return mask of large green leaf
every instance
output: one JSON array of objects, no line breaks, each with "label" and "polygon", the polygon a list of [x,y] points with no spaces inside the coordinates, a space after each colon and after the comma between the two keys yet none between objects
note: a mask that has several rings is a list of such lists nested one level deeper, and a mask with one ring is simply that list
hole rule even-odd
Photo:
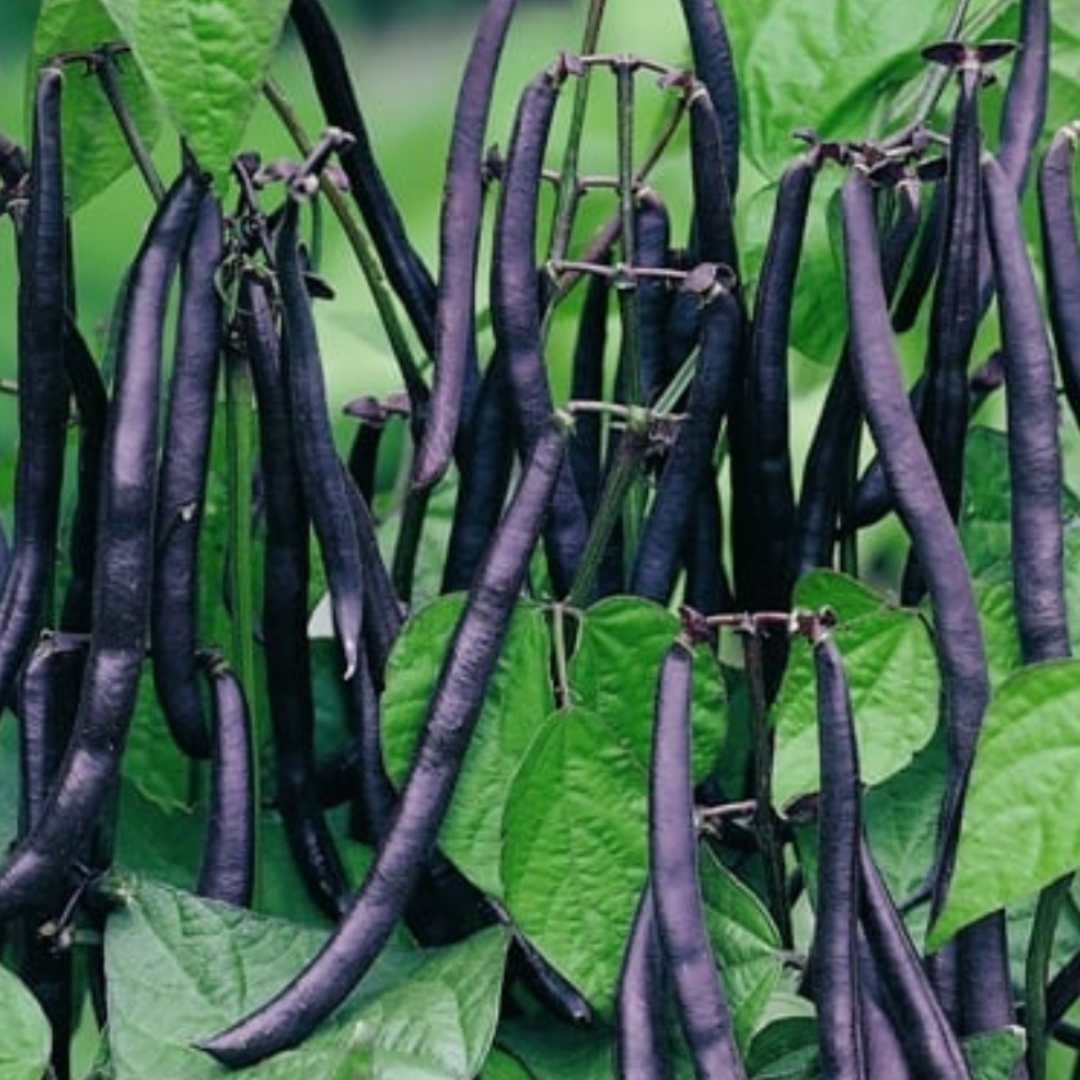
[{"label": "large green leaf", "polygon": [[519,925],[545,956],[576,985],[599,1011],[608,1011],[636,901],[647,869],[647,757],[620,740],[615,719],[579,705],[552,716],[535,742],[514,783],[504,819],[505,841],[502,869],[508,906]]},{"label": "large green leaf", "polygon": [[[549,678],[550,643],[543,609],[521,602],[512,617],[496,668],[485,694],[483,708],[440,839],[447,853],[476,885],[494,896],[501,896],[502,811],[517,767],[554,703]],[[405,627],[388,664],[386,688],[383,699],[384,749],[390,775],[399,784],[404,778],[437,681],[439,665],[464,604],[463,595],[441,598],[418,611]]]},{"label": "large green leaf", "polygon": [[[324,941],[323,933],[207,900],[138,877],[122,884],[127,902],[108,919],[105,941],[111,1059],[116,1080],[200,1080],[221,1077],[220,1066],[191,1045],[259,1005],[298,971]],[[430,1080],[454,1080],[477,1072],[491,1044],[497,1021],[507,934],[494,927],[449,948],[426,951],[391,943],[344,1005],[296,1049],[283,1052],[244,1072],[253,1079],[303,1076],[309,1080],[333,1080],[357,1074],[387,1080],[407,1075]]]},{"label": "large green leaf", "polygon": [[[131,166],[132,156],[98,78],[89,76],[81,65],[68,65],[63,94],[63,135],[66,195],[70,211],[85,204]],[[57,54],[89,53],[105,44],[118,44],[122,36],[100,0],[45,0],[38,18],[28,72],[28,94],[32,94],[38,68]],[[129,55],[119,54],[114,57],[119,93],[143,142],[151,147],[158,137],[161,128],[159,112],[138,67]]]},{"label": "large green leaf", "polygon": [[[906,767],[915,753],[929,742],[937,723],[939,677],[930,631],[917,612],[880,605],[877,610],[849,617],[838,607],[839,621],[834,633],[845,660],[858,741],[862,781],[871,786]],[[775,734],[774,797],[779,808],[797,796],[816,791],[819,784],[816,704],[812,650],[803,639],[793,641],[788,666],[774,709]]]},{"label": "large green leaf", "polygon": [[964,809],[954,875],[943,910],[930,931],[930,943],[938,946],[963,926],[988,913],[1028,895],[1080,865],[1080,829],[1073,810],[1080,795],[1080,660],[1033,665],[1020,670],[999,687],[990,703],[979,738]]},{"label": "large green leaf", "polygon": [[199,0],[102,0],[133,52],[141,72],[202,168],[214,175],[222,189],[226,185],[230,161],[238,151],[276,49],[288,7],[288,0],[225,0],[212,4]]},{"label": "large green leaf", "polygon": [[[659,663],[676,630],[675,616],[654,606],[622,598],[599,604],[585,612],[569,674],[572,705],[550,717],[518,771],[506,811],[503,869],[508,905],[519,925],[550,961],[584,992],[601,1014],[610,1014],[614,989],[637,897],[647,870],[647,809],[653,704]],[[702,859],[702,886],[720,964],[731,981],[730,996],[741,1032],[752,1028],[775,975],[775,931],[759,904],[742,886],[707,858]],[[723,732],[723,695],[721,675],[709,651],[697,653],[693,707],[696,768],[701,776],[707,770]]]},{"label": "large green leaf", "polygon": [[36,999],[21,981],[8,969],[0,965],[0,1015],[3,1019],[3,1037],[0,1041],[0,1080],[39,1080],[48,1066],[51,1044],[51,1034],[49,1024]]}]

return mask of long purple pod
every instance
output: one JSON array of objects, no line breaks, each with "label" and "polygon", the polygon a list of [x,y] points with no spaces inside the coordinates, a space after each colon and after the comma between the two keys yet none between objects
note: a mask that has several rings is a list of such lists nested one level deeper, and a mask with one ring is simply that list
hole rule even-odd
[{"label": "long purple pod", "polygon": [[858,857],[861,828],[861,796],[858,757],[845,664],[832,635],[822,630],[813,642],[821,784],[819,797],[817,895],[811,957],[813,995],[817,1009],[820,1056],[823,1074],[833,1080],[867,1080],[863,1049],[857,937],[860,882]]},{"label": "long purple pod", "polygon": [[[559,93],[570,71],[569,61],[564,57],[529,81],[519,100],[509,144],[495,221],[491,265],[491,315],[496,347],[495,361],[505,365],[508,400],[516,422],[522,454],[526,456],[548,422],[553,405],[542,345],[541,295],[536,263],[538,201],[544,158]],[[560,476],[545,532],[545,546],[554,592],[561,596],[570,588],[588,532],[587,515],[569,467]]]},{"label": "long purple pod", "polygon": [[925,577],[933,613],[936,649],[942,676],[944,718],[948,752],[948,782],[942,810],[941,848],[935,875],[943,886],[950,870],[953,829],[989,696],[989,678],[981,625],[963,552],[903,386],[883,287],[872,185],[860,171],[846,179],[841,192],[844,258],[852,369],[859,398],[904,526],[911,538]]},{"label": "long purple pod", "polygon": [[1039,292],[1028,255],[1016,194],[1002,165],[989,155],[983,163],[987,223],[998,299],[999,320],[1006,371],[1005,389],[1008,432],[1014,605],[1023,659],[1029,663],[1071,655],[1064,578],[1064,529],[1061,508],[1062,466],[1058,432],[1058,415],[1054,367]]},{"label": "long purple pod", "polygon": [[158,439],[158,412],[163,326],[169,288],[205,186],[201,178],[185,171],[173,185],[155,215],[129,275],[104,456],[105,467],[100,496],[92,620],[93,632],[72,738],[40,820],[0,867],[0,920],[33,907],[43,893],[59,887],[98,822],[118,776],[120,760],[134,710],[148,631]]},{"label": "long purple pod", "polygon": [[486,688],[494,667],[565,457],[566,428],[562,419],[552,419],[535,443],[500,527],[486,554],[446,652],[412,764],[387,831],[377,849],[373,863],[351,905],[314,959],[282,990],[262,1007],[199,1045],[230,1068],[254,1063],[302,1041],[344,998],[369,969],[401,915],[431,849],[452,797],[461,764],[482,708]]},{"label": "long purple pod", "polygon": [[208,808],[206,838],[195,890],[198,895],[239,906],[250,906],[255,877],[255,840],[256,814],[252,794],[253,745],[250,714],[241,682],[219,653],[207,652],[199,655],[200,665],[211,688],[212,701],[210,798]]},{"label": "long purple pod", "polygon": [[755,297],[745,369],[737,408],[732,415],[732,534],[734,582],[738,604],[748,610],[785,609],[790,599],[795,500],[791,466],[788,353],[791,312],[811,192],[822,160],[818,150],[811,148],[786,168],[779,183],[770,235]]},{"label": "long purple pod", "polygon": [[733,198],[739,184],[740,117],[739,92],[733,52],[720,5],[714,0],[680,0],[690,42],[696,76],[705,84],[718,117],[722,139],[723,182]]},{"label": "long purple pod", "polygon": [[483,203],[485,136],[496,73],[516,0],[489,0],[478,25],[457,98],[441,208],[439,268],[435,321],[434,376],[422,433],[413,464],[411,482],[416,487],[428,487],[442,477],[450,461],[462,413],[469,367],[476,362],[475,323],[475,285]]},{"label": "long purple pod", "polygon": [[[577,401],[599,401],[603,398],[605,381],[605,357],[608,347],[608,320],[611,291],[609,280],[604,275],[592,275],[583,287],[585,293],[578,322],[571,368],[571,399]],[[601,415],[589,410],[576,418],[575,435],[568,449],[568,461],[587,513],[595,514],[601,483],[601,468],[603,436]]]},{"label": "long purple pod", "polygon": [[[19,733],[19,835],[25,835],[40,818],[70,735],[72,711],[71,688],[81,673],[87,647],[86,637],[44,633],[20,670],[18,697]],[[48,1019],[52,1037],[51,1064],[58,1080],[70,1080],[70,1041],[74,1023],[73,960],[71,949],[57,948],[55,939],[39,931],[43,922],[55,917],[62,898],[50,896],[45,904],[13,926],[11,942],[15,972],[35,996]]]},{"label": "long purple pod", "polygon": [[710,95],[703,84],[690,87],[688,108],[691,146],[691,175],[693,199],[693,249],[695,258],[702,262],[716,262],[728,266],[737,276],[739,267],[738,246],[735,228],[733,197],[724,173],[724,146],[721,130],[721,121]]},{"label": "long purple pod", "polygon": [[979,162],[981,147],[977,95],[983,72],[976,57],[969,57],[959,67],[959,93],[950,134],[945,226],[931,307],[927,349],[925,391],[918,419],[946,501],[955,520],[959,516],[962,490],[964,452],[969,414],[968,366],[981,313],[979,298],[979,248],[982,231],[982,204]]},{"label": "long purple pod", "polygon": [[434,348],[436,289],[430,274],[407,235],[404,223],[378,165],[351,81],[341,42],[320,0],[291,0],[290,15],[308,59],[313,79],[327,122],[348,132],[355,140],[341,155],[342,167],[392,286],[399,297],[424,348],[430,350]]},{"label": "long purple pod", "polygon": [[0,705],[10,701],[20,667],[45,616],[53,581],[53,566],[59,523],[69,405],[64,366],[67,263],[61,124],[61,101],[64,76],[58,67],[46,67],[40,73],[35,90],[29,200],[19,246],[19,276],[17,305],[19,446],[15,479],[15,517],[10,556],[0,595]]},{"label": "long purple pod", "polygon": [[699,879],[691,765],[690,718],[693,659],[692,647],[680,637],[669,647],[662,662],[656,690],[649,787],[649,868],[654,909],[663,962],[678,1009],[678,1018],[699,1080],[745,1080],[746,1072],[739,1055],[727,995],[708,936]]},{"label": "long purple pod", "polygon": [[504,365],[495,356],[482,376],[473,422],[462,452],[458,492],[453,514],[440,591],[444,593],[468,589],[496,527],[509,489],[514,462],[515,436],[506,397],[507,372]]},{"label": "long purple pod", "polygon": [[78,420],[78,444],[75,503],[70,523],[68,544],[69,572],[58,623],[61,630],[82,633],[89,633],[92,603],[94,553],[96,545],[98,499],[108,408],[108,392],[101,372],[70,311],[65,322],[64,364]]},{"label": "long purple pod", "polygon": [[[698,360],[686,407],[686,415],[677,432],[659,480],[654,500],[646,520],[632,573],[630,592],[666,604],[677,577],[694,499],[705,479],[713,474],[712,461],[721,424],[731,402],[734,374],[744,335],[741,305],[731,283],[718,274],[703,291],[703,328]],[[703,268],[716,275],[716,268]]]},{"label": "long purple pod", "polygon": [[282,311],[282,364],[293,420],[292,432],[303,495],[317,539],[326,574],[336,632],[343,654],[346,679],[355,671],[363,620],[363,568],[342,470],[331,427],[326,396],[325,378],[310,296],[305,285],[298,243],[299,205],[290,197],[286,204],[274,248]]},{"label": "long purple pod", "polygon": [[862,835],[859,845],[859,867],[860,879],[859,918],[877,975],[885,990],[889,1007],[904,1034],[904,1052],[920,1076],[971,1080],[971,1075],[956,1035],[934,992],[919,956],[877,867],[867,840]]},{"label": "long purple pod", "polygon": [[[796,509],[795,536],[793,543],[793,579],[811,569],[832,565],[832,553],[835,545],[837,519],[842,513],[846,480],[862,422],[862,418],[851,368],[849,343],[846,342],[833,374],[822,411],[807,454]],[[917,237],[919,224],[919,186],[912,180],[898,186],[897,216],[881,240],[881,274],[887,299],[896,290],[903,266]]]},{"label": "long purple pod", "polygon": [[1074,122],[1061,127],[1054,135],[1041,160],[1038,175],[1038,200],[1041,242],[1046,281],[1046,295],[1058,366],[1064,390],[1074,421],[1080,424],[1080,241],[1076,225],[1073,169],[1080,124]]},{"label": "long purple pod", "polygon": [[308,633],[310,565],[310,516],[303,496],[293,430],[294,422],[280,361],[280,341],[264,279],[244,274],[239,291],[244,349],[251,369],[259,417],[259,441],[265,493],[266,540],[263,564],[263,636],[271,725],[275,750],[276,797],[290,851],[311,897],[330,917],[336,917],[345,905],[348,889],[347,876],[315,792],[314,722],[315,712]]},{"label": "long purple pod", "polygon": [[665,1042],[664,1001],[665,977],[653,902],[651,882],[647,880],[642,889],[623,956],[616,992],[615,1025],[615,1072],[617,1080],[669,1080],[672,1074]]},{"label": "long purple pod", "polygon": [[997,156],[1018,197],[1023,194],[1026,186],[1032,155],[1044,128],[1048,97],[1051,21],[1050,0],[1021,0],[1018,43],[1005,93],[999,124],[999,137]]},{"label": "long purple pod", "polygon": [[197,572],[199,539],[206,491],[224,315],[215,275],[224,254],[222,212],[219,200],[212,194],[203,200],[181,267],[181,296],[158,483],[150,633],[152,670],[156,692],[172,736],[184,752],[196,758],[209,756],[210,748],[209,728],[200,693],[197,666]]}]

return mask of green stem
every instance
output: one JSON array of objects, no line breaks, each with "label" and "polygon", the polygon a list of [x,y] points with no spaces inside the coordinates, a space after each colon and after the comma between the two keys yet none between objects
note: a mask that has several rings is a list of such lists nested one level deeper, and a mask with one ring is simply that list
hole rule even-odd
[{"label": "green stem", "polygon": [[[429,392],[418,362],[398,314],[393,295],[374,249],[341,192],[327,176],[321,176],[320,189],[340,223],[367,284],[392,352],[411,400],[416,403],[425,401]],[[313,142],[306,133],[288,99],[273,80],[268,79],[264,85],[264,95],[297,147],[305,156],[311,153]]]},{"label": "green stem", "polygon": [[[552,258],[562,258],[567,253],[580,193],[578,187],[578,163],[585,122],[590,85],[590,73],[586,69],[576,82],[568,135],[560,173],[549,251]],[[595,52],[607,0],[591,0],[582,39],[581,54],[586,55]]]},{"label": "green stem", "polygon": [[1030,1080],[1046,1080],[1047,1070],[1046,990],[1056,931],[1061,913],[1070,891],[1074,875],[1068,873],[1040,891],[1038,898],[1025,963],[1025,1005],[1027,1036],[1027,1060]]},{"label": "green stem", "polygon": [[575,608],[584,608],[590,599],[597,574],[602,563],[615,526],[622,516],[628,495],[640,475],[642,460],[649,444],[647,424],[643,419],[637,422],[632,421],[622,433],[612,466],[607,476],[597,509],[577,571],[566,599],[568,605]]},{"label": "green stem", "polygon": [[159,203],[164,199],[166,188],[158,174],[151,155],[138,130],[122,93],[117,75],[114,52],[107,47],[97,54],[93,65],[107,100],[113,112],[136,165],[144,179],[155,202]]}]

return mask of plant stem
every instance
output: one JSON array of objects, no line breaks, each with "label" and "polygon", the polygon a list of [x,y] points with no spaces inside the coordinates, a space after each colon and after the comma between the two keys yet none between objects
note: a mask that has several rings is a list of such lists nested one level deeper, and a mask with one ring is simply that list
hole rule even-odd
[{"label": "plant stem", "polygon": [[[568,136],[560,173],[549,253],[554,258],[562,258],[567,252],[580,193],[578,187],[578,160],[584,129],[590,85],[590,72],[585,70],[576,83]],[[607,0],[591,0],[582,39],[581,54],[586,55],[595,52]]]},{"label": "plant stem", "polygon": [[[370,291],[390,347],[410,397],[414,402],[426,400],[428,389],[415,355],[399,318],[393,295],[371,243],[339,190],[329,177],[321,176],[320,189],[341,225]],[[271,78],[264,85],[264,95],[301,152],[306,155],[311,153],[313,142],[306,133],[286,96]]]},{"label": "plant stem", "polygon": [[93,66],[108,102],[115,116],[136,165],[144,179],[156,204],[164,199],[166,189],[154,165],[150,152],[139,133],[121,90],[115,65],[115,52],[108,47],[96,54]]}]

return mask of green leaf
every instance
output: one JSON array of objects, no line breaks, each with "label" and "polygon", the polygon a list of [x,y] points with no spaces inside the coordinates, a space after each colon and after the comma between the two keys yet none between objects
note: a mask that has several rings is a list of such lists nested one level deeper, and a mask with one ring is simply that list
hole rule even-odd
[{"label": "green leaf", "polygon": [[[161,1080],[218,1080],[221,1066],[191,1045],[249,1012],[290,979],[324,942],[324,934],[287,922],[204,900],[145,879],[136,878],[121,884],[127,902],[107,920],[105,942],[111,1058],[116,1080],[134,1080],[153,1075]],[[360,1073],[376,1080],[388,1080],[405,1075],[434,1080],[451,1080],[477,1072],[494,1037],[508,936],[501,928],[491,928],[451,947],[427,951],[391,943],[347,1001],[303,1043],[244,1072],[254,1080],[303,1076],[309,1080],[337,1080]]]},{"label": "green leaf", "polygon": [[579,706],[551,716],[536,740],[513,785],[504,820],[505,842],[502,869],[507,904],[515,920],[548,960],[585,994],[597,1011],[608,1012],[635,903],[647,871],[647,760],[620,740],[613,718]]},{"label": "green leaf", "polygon": [[[664,654],[679,630],[678,618],[669,610],[638,598],[617,596],[595,603],[580,617],[579,640],[568,670],[573,702],[592,708],[610,720],[627,745],[643,749],[643,761],[649,760],[656,680]],[[694,726],[693,769],[698,778],[707,772],[723,744],[725,733],[725,690],[720,671],[707,650],[698,649],[695,657],[692,722]]]},{"label": "green leaf", "polygon": [[[767,0],[749,5],[728,4],[724,9],[740,82],[743,155],[769,185],[775,183],[786,163],[802,151],[791,137],[794,131],[811,126],[825,138],[861,140],[881,132],[883,111],[897,101],[899,92],[925,69],[920,48],[944,34],[946,14],[936,0],[921,0],[900,6],[879,0],[856,4],[807,5],[800,0]],[[821,304],[821,296],[836,296],[840,273],[830,245],[825,209],[840,180],[824,171],[815,186],[793,308],[792,339],[795,349],[820,362],[834,363],[844,331],[843,304]],[[759,265],[773,211],[774,190],[758,188],[742,217],[746,262],[752,267]]]},{"label": "green leaf", "polygon": [[[1011,555],[1011,499],[1009,485],[1009,465],[1007,436],[1002,432],[978,426],[969,431],[965,452],[965,480],[964,497],[959,523],[960,536],[970,571],[975,577],[1009,562]],[[1074,493],[1067,488],[1062,491],[1062,513],[1067,520],[1080,517],[1080,503]]]},{"label": "green leaf", "polygon": [[[901,902],[914,895],[924,883],[935,852],[946,763],[944,740],[939,733],[924,749],[918,752],[909,766],[866,792],[863,803],[866,829],[877,864],[894,898]],[[920,908],[908,923],[913,937],[918,943],[925,931],[925,916]]]},{"label": "green leaf", "polygon": [[[80,65],[69,64],[64,84],[62,130],[65,170],[65,187],[69,211],[76,211],[131,167],[132,157],[98,78],[87,74]],[[32,100],[33,86],[40,65],[59,54],[89,53],[107,43],[117,44],[122,36],[100,0],[46,0],[39,14],[28,71],[28,100]],[[157,141],[161,126],[160,113],[135,62],[126,54],[114,56],[120,95],[143,142],[149,147]]]},{"label": "green leaf", "polygon": [[757,1080],[812,1080],[819,1075],[818,1062],[819,1043],[816,1022],[813,1016],[784,1016],[771,1023],[756,1035],[746,1062],[747,1072]]},{"label": "green leaf", "polygon": [[772,994],[781,981],[782,969],[780,953],[781,942],[774,923],[757,896],[714,856],[708,848],[702,847],[699,867],[707,924],[723,979],[731,1011],[736,1040],[743,1049],[750,1045],[751,1037]]},{"label": "green leaf", "polygon": [[1008,1027],[971,1036],[964,1039],[962,1047],[965,1058],[975,1080],[1011,1080],[1015,1075],[1015,1068],[1025,1052],[1026,1041],[1024,1030],[1019,1027]]},{"label": "green leaf", "polygon": [[51,1045],[51,1034],[49,1024],[36,999],[21,981],[8,969],[0,965],[0,1015],[3,1019],[3,1037],[0,1041],[0,1080],[39,1080],[48,1067]]},{"label": "green leaf", "polygon": [[496,1046],[492,1050],[484,1064],[481,1080],[533,1080],[533,1075],[521,1064],[507,1052]]},{"label": "green leaf", "polygon": [[[521,602],[512,617],[453,800],[439,838],[447,853],[476,885],[496,898],[503,895],[500,865],[503,844],[501,810],[506,801],[514,775],[543,718],[555,707],[549,680],[550,643],[543,609]],[[400,784],[404,779],[437,682],[438,664],[431,659],[443,656],[465,601],[461,594],[438,599],[417,612],[408,622],[389,660],[383,703],[384,752],[392,779]]]},{"label": "green leaf", "polygon": [[526,1019],[506,1022],[499,1027],[498,1041],[503,1050],[522,1064],[532,1080],[612,1080],[612,1043],[610,1035],[600,1029],[555,1028],[546,1020]]},{"label": "green leaf", "polygon": [[848,575],[830,570],[818,569],[804,574],[796,584],[793,596],[793,605],[796,609],[814,611],[829,607],[841,621],[849,621],[878,612],[887,603],[884,598],[864,583]]},{"label": "green leaf", "polygon": [[214,175],[221,191],[227,186],[229,165],[241,144],[279,40],[289,0],[230,0],[226,3],[207,4],[202,0],[101,0],[126,39],[147,82],[203,169]]},{"label": "green leaf", "polygon": [[928,935],[931,948],[942,944],[958,930],[978,918],[1030,894],[1080,865],[1080,832],[1073,813],[1080,790],[1080,661],[1069,660],[1033,665],[1020,670],[999,687],[990,702],[978,743],[965,803],[953,879],[943,909]]},{"label": "green leaf", "polygon": [[[845,622],[842,614],[834,634],[845,660],[859,749],[861,775],[864,783],[874,786],[905,767],[917,751],[928,743],[936,727],[938,712],[938,669],[929,630],[916,611],[883,607]],[[798,638],[792,644],[787,671],[773,711],[776,734],[774,773],[774,799],[780,808],[797,796],[816,791],[819,784],[816,705],[813,660],[809,644]]]}]

